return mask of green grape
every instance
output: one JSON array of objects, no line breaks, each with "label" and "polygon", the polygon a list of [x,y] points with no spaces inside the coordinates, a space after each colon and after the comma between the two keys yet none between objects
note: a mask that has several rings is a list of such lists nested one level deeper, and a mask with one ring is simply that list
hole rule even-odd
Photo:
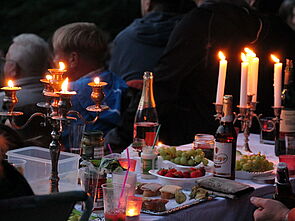
[{"label": "green grape", "polygon": [[251,165],[250,165],[247,163],[245,163],[242,168],[242,170],[247,171],[249,171],[251,169]]},{"label": "green grape", "polygon": [[236,170],[241,170],[242,168],[241,163],[240,165],[240,161],[236,161]]},{"label": "green grape", "polygon": [[187,158],[185,157],[181,157],[180,160],[180,164],[182,165],[186,165],[187,163]]},{"label": "green grape", "polygon": [[171,147],[170,149],[172,153],[176,153],[176,147]]},{"label": "green grape", "polygon": [[199,154],[203,153],[202,149],[196,149],[196,150],[197,155],[201,155]]},{"label": "green grape", "polygon": [[176,157],[174,160],[174,163],[179,164],[180,164],[180,160],[181,158],[180,157]]},{"label": "green grape", "polygon": [[187,158],[188,156],[187,152],[184,151],[182,154],[182,158],[183,157]]},{"label": "green grape", "polygon": [[183,156],[182,155],[182,151],[181,150],[177,150],[176,152],[176,156],[179,157]]},{"label": "green grape", "polygon": [[205,165],[203,166],[207,166],[209,161],[207,160],[209,159],[203,158],[202,163]]},{"label": "green grape", "polygon": [[195,165],[195,161],[193,159],[189,159],[187,162],[188,165],[190,166],[194,166]]},{"label": "green grape", "polygon": [[166,155],[162,158],[165,160],[170,160],[171,159],[170,155]]},{"label": "green grape", "polygon": [[166,154],[165,150],[161,149],[160,151],[159,149],[160,156],[163,156],[161,157],[166,156]]},{"label": "green grape", "polygon": [[196,162],[197,163],[199,164],[202,160],[202,157],[200,155],[196,155],[194,159]]},{"label": "green grape", "polygon": [[193,156],[195,154],[195,150],[194,149],[190,149],[192,150],[187,151],[188,156]]}]

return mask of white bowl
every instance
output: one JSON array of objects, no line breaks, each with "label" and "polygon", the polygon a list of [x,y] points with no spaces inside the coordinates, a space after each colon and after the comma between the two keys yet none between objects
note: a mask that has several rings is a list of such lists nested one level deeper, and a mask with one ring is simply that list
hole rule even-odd
[{"label": "white bowl", "polygon": [[183,172],[191,170],[189,169],[192,168],[197,168],[204,167],[207,172],[213,172],[214,164],[214,162],[210,160],[208,160],[208,165],[206,166],[203,165],[203,163],[201,163],[195,166],[187,166],[176,164],[168,160],[163,160],[162,163],[162,168],[174,168]]},{"label": "white bowl", "polygon": [[201,179],[205,177],[208,177],[214,175],[211,173],[206,173],[205,176],[194,178],[178,178],[168,177],[162,176],[157,173],[160,170],[150,170],[149,173],[157,177],[160,183],[160,184],[167,185],[175,185],[180,186],[185,190],[191,190],[193,186],[195,186],[197,180]]},{"label": "white bowl", "polygon": [[239,179],[250,180],[254,177],[261,177],[270,175],[275,171],[273,170],[268,170],[270,171],[259,172],[255,172],[239,171],[235,171],[235,178]]}]

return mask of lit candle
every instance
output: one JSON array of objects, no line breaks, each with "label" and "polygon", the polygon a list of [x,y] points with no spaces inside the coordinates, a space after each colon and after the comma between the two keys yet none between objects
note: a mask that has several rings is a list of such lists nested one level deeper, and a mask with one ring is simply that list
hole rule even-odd
[{"label": "lit candle", "polygon": [[252,100],[254,102],[258,101],[257,100],[257,92],[258,78],[259,62],[259,58],[257,58],[255,53],[251,50],[249,48],[245,48],[245,52],[247,53],[247,58],[249,62],[248,75],[248,83],[247,88],[248,94],[253,95]]},{"label": "lit candle", "polygon": [[216,104],[222,104],[223,102],[224,89],[225,85],[226,74],[227,64],[227,60],[226,60],[224,55],[220,50],[218,54],[218,55],[220,59],[219,64],[219,71],[218,82],[216,98]]},{"label": "lit candle", "polygon": [[95,77],[94,79],[94,83],[98,85],[100,82],[100,81],[99,77]]},{"label": "lit candle", "polygon": [[142,198],[140,197],[133,196],[129,196],[127,200],[126,211],[126,221],[139,221],[139,218],[142,205]]},{"label": "lit candle", "polygon": [[8,80],[8,86],[0,88],[3,90],[15,90],[16,91],[21,89],[21,87],[15,87],[13,81],[12,80]]},{"label": "lit candle", "polygon": [[240,91],[240,107],[246,107],[247,105],[247,87],[248,69],[249,64],[248,62],[245,54],[243,53],[241,53],[242,62],[241,65],[241,74]]},{"label": "lit candle", "polygon": [[60,94],[69,95],[74,95],[77,93],[74,91],[68,91],[68,81],[69,81],[68,77],[67,77],[62,84],[61,89],[60,93],[59,91]]},{"label": "lit candle", "polygon": [[278,62],[280,61],[276,56],[272,55],[271,56],[272,60],[275,62],[274,67],[274,106],[277,107],[281,106],[281,101],[282,83],[282,63]]},{"label": "lit candle", "polygon": [[52,75],[46,75],[46,79],[49,83],[50,80],[52,80]]},{"label": "lit candle", "polygon": [[65,69],[65,64],[63,62],[59,62],[59,69],[60,71],[64,71]]}]

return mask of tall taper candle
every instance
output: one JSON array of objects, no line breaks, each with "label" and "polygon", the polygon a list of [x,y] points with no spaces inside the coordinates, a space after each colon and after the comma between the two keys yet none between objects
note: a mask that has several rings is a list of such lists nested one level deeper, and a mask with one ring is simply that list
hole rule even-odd
[{"label": "tall taper candle", "polygon": [[247,87],[248,69],[249,63],[247,61],[246,56],[243,52],[241,55],[241,57],[243,62],[241,64],[241,74],[240,91],[240,107],[246,107],[247,105]]},{"label": "tall taper candle", "polygon": [[216,98],[216,104],[221,104],[223,103],[223,99],[225,84],[226,75],[227,65],[227,60],[226,60],[224,55],[220,50],[218,54],[218,55],[220,59],[219,66],[219,71],[218,82]]}]

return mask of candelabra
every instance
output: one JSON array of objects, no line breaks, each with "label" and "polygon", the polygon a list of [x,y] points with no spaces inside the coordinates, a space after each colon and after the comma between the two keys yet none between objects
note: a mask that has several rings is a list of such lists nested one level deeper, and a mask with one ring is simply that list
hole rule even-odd
[{"label": "candelabra", "polygon": [[82,120],[86,124],[91,124],[96,122],[99,117],[99,113],[110,108],[105,105],[100,105],[104,97],[103,88],[108,83],[104,82],[92,82],[88,84],[92,89],[91,99],[94,101],[95,105],[87,107],[88,111],[96,112],[96,117],[90,121],[86,121],[78,111],[70,110],[71,106],[71,97],[77,94],[75,91],[67,91],[67,89],[61,89],[62,82],[64,81],[63,75],[66,71],[58,69],[48,69],[52,76],[39,80],[43,83],[44,87],[43,93],[45,97],[45,102],[39,103],[37,105],[46,109],[46,114],[42,113],[33,113],[23,126],[18,126],[14,121],[14,117],[22,115],[24,113],[14,111],[14,108],[18,101],[15,93],[22,88],[11,86],[0,88],[5,92],[5,96],[3,100],[4,105],[7,109],[7,112],[0,112],[0,116],[7,116],[12,126],[17,129],[24,129],[36,116],[44,118],[43,126],[47,124],[47,122],[52,126],[52,130],[51,134],[52,140],[49,147],[52,165],[50,181],[51,181],[50,192],[58,192],[58,184],[59,180],[58,173],[58,163],[60,152],[60,138],[62,133],[71,120],[77,120],[76,116]]},{"label": "candelabra", "polygon": [[[237,119],[241,121],[241,130],[243,131],[244,137],[244,142],[243,149],[248,152],[252,152],[249,146],[249,140],[250,130],[254,118],[257,119],[261,130],[261,125],[260,120],[261,114],[258,115],[255,113],[256,109],[257,102],[252,101],[253,95],[248,95],[247,98],[247,104],[246,106],[242,106],[238,105],[237,107],[239,108],[239,112],[238,114],[234,113],[235,117],[234,121],[235,123]],[[222,114],[222,104],[215,104],[216,113],[215,118],[220,121]]]}]

